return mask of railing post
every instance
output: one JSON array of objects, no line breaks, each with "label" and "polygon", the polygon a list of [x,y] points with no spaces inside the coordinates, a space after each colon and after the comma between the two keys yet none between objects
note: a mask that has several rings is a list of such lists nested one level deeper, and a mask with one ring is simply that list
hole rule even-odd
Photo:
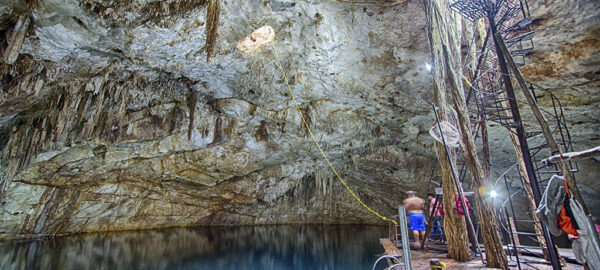
[{"label": "railing post", "polygon": [[400,206],[398,207],[399,217],[399,222],[401,234],[402,246],[404,264],[405,270],[412,270],[410,248],[410,244],[408,231],[407,222],[406,211],[404,206]]}]

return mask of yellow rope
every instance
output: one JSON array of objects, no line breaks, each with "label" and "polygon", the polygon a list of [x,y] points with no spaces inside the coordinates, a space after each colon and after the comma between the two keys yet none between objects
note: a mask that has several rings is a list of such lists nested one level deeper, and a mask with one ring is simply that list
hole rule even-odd
[{"label": "yellow rope", "polygon": [[278,54],[276,50],[274,45],[272,45],[277,61],[283,75],[286,84],[291,96],[296,108],[300,115],[303,123],[307,129],[313,141],[324,158],[327,163],[339,180],[356,200],[364,207],[369,211],[374,214],[378,217],[385,221],[394,222],[392,223],[397,224],[396,220],[391,220],[383,216],[377,212],[368,207],[363,201],[359,199],[343,180],[335,169],[332,165],[322,149],[318,143],[312,132],[303,115],[297,102],[290,86],[285,72],[282,65]]}]

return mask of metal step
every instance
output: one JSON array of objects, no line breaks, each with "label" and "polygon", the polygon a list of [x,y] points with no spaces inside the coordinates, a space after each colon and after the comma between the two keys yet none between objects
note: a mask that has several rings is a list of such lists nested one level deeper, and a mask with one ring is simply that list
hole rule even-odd
[{"label": "metal step", "polygon": [[513,119],[513,117],[511,116],[499,115],[495,115],[487,119],[490,121],[499,122],[512,121]]},{"label": "metal step", "polygon": [[493,102],[485,102],[482,98],[482,107],[486,108],[489,107],[493,107],[491,106],[498,104],[502,104],[500,103],[510,100],[507,98],[499,98],[497,99],[492,99]]},{"label": "metal step", "polygon": [[487,114],[493,113],[497,113],[503,111],[507,111],[511,109],[508,107],[497,107],[499,108],[486,109],[482,111],[482,113]]},{"label": "metal step", "polygon": [[[514,247],[519,248],[526,249],[546,249],[538,246],[532,246],[518,245],[514,245]],[[513,247],[513,245],[511,244],[507,244],[508,247],[511,248]]]},{"label": "metal step", "polygon": [[516,16],[516,15],[520,10],[519,8],[510,6],[508,5],[501,5],[499,10],[496,14],[502,14],[501,17],[497,20],[496,24],[498,28],[499,28],[506,23],[505,22]]},{"label": "metal step", "polygon": [[526,138],[529,138],[534,137],[540,134],[542,134],[542,131],[534,131],[530,132],[525,132],[525,134],[524,134]]},{"label": "metal step", "polygon": [[542,234],[533,233],[521,232],[512,232],[515,234],[521,235],[536,236],[542,236]]},{"label": "metal step", "polygon": [[534,31],[531,31],[524,34],[505,41],[505,42],[508,47],[512,46],[516,43],[520,41],[525,40],[532,39],[534,34]]},{"label": "metal step", "polygon": [[525,222],[534,223],[538,223],[536,221],[532,220],[517,220],[519,219],[513,221],[518,222]]},{"label": "metal step", "polygon": [[481,98],[479,99],[482,101],[486,101],[498,96],[503,93],[502,91],[494,92],[488,92],[490,91],[482,93],[485,95]]},{"label": "metal step", "polygon": [[529,149],[530,153],[532,150],[540,150],[548,147],[548,144],[547,143],[543,143],[543,144],[533,147],[530,147]]},{"label": "metal step", "polygon": [[503,32],[507,33],[512,31],[520,29],[530,25],[532,22],[533,21],[529,18],[524,18],[522,19],[516,23],[505,29]]},{"label": "metal step", "polygon": [[478,19],[486,16],[485,8],[484,4],[477,1],[465,0],[457,0],[450,4],[450,8],[460,14],[464,17],[473,22]]},{"label": "metal step", "polygon": [[527,48],[523,49],[511,50],[510,52],[512,56],[527,56],[532,53],[533,48]]}]

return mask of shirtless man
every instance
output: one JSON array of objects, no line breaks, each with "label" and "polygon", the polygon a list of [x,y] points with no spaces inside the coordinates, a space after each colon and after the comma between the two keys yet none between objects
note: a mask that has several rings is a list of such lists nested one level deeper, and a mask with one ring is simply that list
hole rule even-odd
[{"label": "shirtless man", "polygon": [[424,200],[416,196],[416,191],[408,191],[407,194],[408,197],[403,201],[403,203],[409,215],[410,227],[408,227],[412,230],[415,241],[415,246],[420,247],[420,243],[425,240],[424,236],[426,228],[425,223],[425,216],[423,212],[424,206]]}]

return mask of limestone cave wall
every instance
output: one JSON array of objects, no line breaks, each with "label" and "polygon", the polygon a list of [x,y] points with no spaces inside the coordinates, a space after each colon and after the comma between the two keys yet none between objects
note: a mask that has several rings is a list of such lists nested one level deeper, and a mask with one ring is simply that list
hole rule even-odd
[{"label": "limestone cave wall", "polygon": [[[388,8],[351,6],[321,1],[290,2],[268,1],[223,2],[218,43],[210,63],[205,62],[205,3],[139,1],[125,2],[49,0],[30,7],[13,6],[4,20],[17,20],[20,7],[32,13],[32,26],[27,30],[17,62],[2,65],[2,113],[4,170],[0,232],[6,235],[34,235],[191,225],[296,223],[376,223],[378,219],[357,204],[330,171],[310,139],[292,103],[272,50],[277,50],[297,98],[315,136],[350,187],[373,209],[391,216],[407,189],[424,190],[434,155],[427,149],[431,141],[426,132],[431,119],[427,116],[430,80],[424,66],[429,56],[423,21],[409,16],[422,10],[417,0]],[[277,33],[276,45],[247,54],[236,49],[237,43],[261,25],[271,25]]]},{"label": "limestone cave wall", "polygon": [[[278,52],[292,88],[314,134],[335,167],[354,192],[374,210],[392,216],[408,189],[424,193],[435,161],[428,130],[431,126],[432,79],[424,64],[431,62],[421,1],[411,0],[389,6],[360,6],[320,0],[289,1],[283,0],[222,1],[215,54],[206,62],[206,1],[175,0],[157,1],[42,0],[29,2],[13,0],[0,4],[0,46],[3,57],[0,69],[0,148],[2,152],[1,180],[0,233],[3,238],[96,231],[196,225],[299,223],[379,223],[377,218],[359,205],[332,174],[304,128],[289,96],[273,50]],[[598,77],[598,3],[592,0],[529,1],[537,24],[536,49],[523,73],[565,99],[578,150],[599,144]],[[274,44],[249,53],[237,49],[237,43],[260,26],[271,25],[277,34]],[[503,129],[490,127],[492,147],[500,152],[493,158],[498,169],[515,159]],[[599,203],[597,177],[600,173],[597,162],[591,161],[582,165],[586,172],[579,178],[590,205]],[[576,61],[577,65],[558,69],[559,63]],[[564,19],[579,14],[578,20]]]}]

